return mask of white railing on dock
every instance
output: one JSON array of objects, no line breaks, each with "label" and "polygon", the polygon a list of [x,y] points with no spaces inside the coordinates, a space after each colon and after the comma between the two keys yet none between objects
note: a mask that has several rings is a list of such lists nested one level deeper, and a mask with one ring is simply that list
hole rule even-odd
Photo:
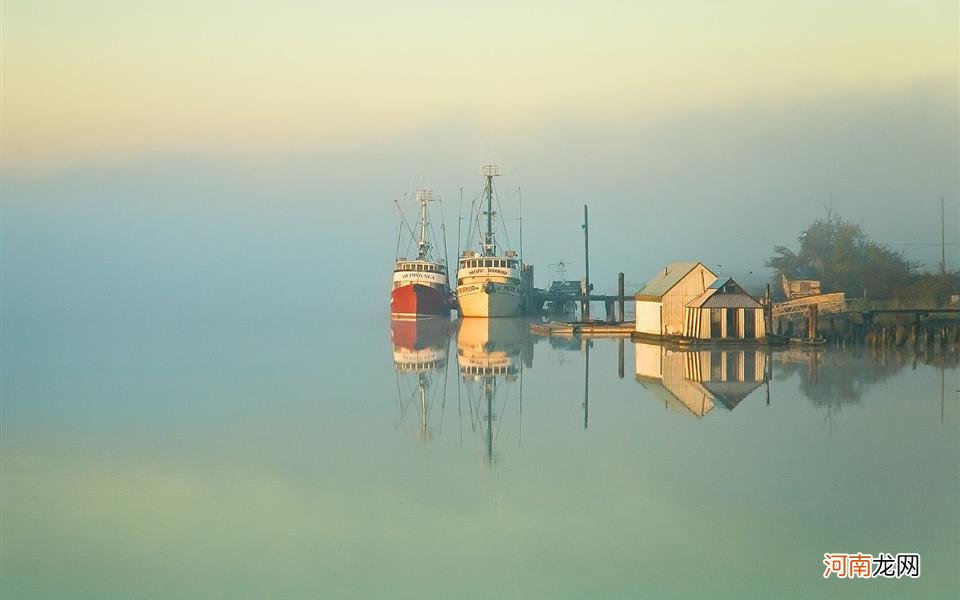
[{"label": "white railing on dock", "polygon": [[816,306],[819,314],[828,313],[843,312],[848,308],[844,293],[834,293],[814,295],[774,304],[772,308],[772,318],[779,318],[801,316],[807,316],[810,306]]}]

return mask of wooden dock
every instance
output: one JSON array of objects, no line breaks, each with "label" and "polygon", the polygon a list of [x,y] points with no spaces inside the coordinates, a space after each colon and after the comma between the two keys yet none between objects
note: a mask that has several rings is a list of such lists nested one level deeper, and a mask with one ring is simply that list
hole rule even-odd
[{"label": "wooden dock", "polygon": [[602,321],[570,322],[551,321],[546,323],[532,323],[529,328],[530,332],[536,335],[548,337],[594,337],[625,338],[629,337],[635,329],[635,322],[607,323]]}]

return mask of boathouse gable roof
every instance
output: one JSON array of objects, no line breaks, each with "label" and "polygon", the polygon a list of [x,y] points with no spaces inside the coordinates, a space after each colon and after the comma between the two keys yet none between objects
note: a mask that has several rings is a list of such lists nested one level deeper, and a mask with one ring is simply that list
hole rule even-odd
[{"label": "boathouse gable roof", "polygon": [[730,277],[725,280],[719,279],[711,284],[702,294],[687,304],[687,308],[759,308],[763,306]]},{"label": "boathouse gable roof", "polygon": [[659,301],[685,277],[698,266],[702,266],[705,271],[716,277],[717,276],[699,261],[672,262],[646,283],[644,287],[637,293],[636,299],[643,301]]}]

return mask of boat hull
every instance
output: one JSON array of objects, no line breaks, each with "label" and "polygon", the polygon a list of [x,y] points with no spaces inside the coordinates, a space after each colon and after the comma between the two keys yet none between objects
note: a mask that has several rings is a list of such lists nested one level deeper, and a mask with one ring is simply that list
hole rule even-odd
[{"label": "boat hull", "polygon": [[448,302],[447,294],[441,289],[423,284],[411,284],[402,286],[394,289],[391,294],[391,317],[398,318],[449,317],[451,308]]},{"label": "boat hull", "polygon": [[513,317],[521,314],[522,296],[518,285],[489,282],[485,284],[469,284],[460,286],[456,289],[460,315],[466,317]]}]

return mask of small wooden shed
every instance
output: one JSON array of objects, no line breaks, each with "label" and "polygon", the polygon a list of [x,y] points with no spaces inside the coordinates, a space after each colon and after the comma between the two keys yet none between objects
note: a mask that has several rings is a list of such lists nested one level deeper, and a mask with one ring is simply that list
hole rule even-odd
[{"label": "small wooden shed", "polygon": [[821,294],[821,283],[819,274],[813,268],[807,267],[793,267],[781,273],[781,278],[783,287],[787,300],[791,300],[799,298]]},{"label": "small wooden shed", "polygon": [[705,291],[686,305],[685,312],[684,336],[694,338],[715,340],[724,339],[764,339],[766,335],[763,305],[749,294],[731,278],[714,281]]},{"label": "small wooden shed", "polygon": [[660,336],[665,335],[684,335],[685,306],[692,300],[701,295],[718,277],[700,261],[672,262],[651,279],[647,283],[636,296],[636,331],[641,333]]}]

